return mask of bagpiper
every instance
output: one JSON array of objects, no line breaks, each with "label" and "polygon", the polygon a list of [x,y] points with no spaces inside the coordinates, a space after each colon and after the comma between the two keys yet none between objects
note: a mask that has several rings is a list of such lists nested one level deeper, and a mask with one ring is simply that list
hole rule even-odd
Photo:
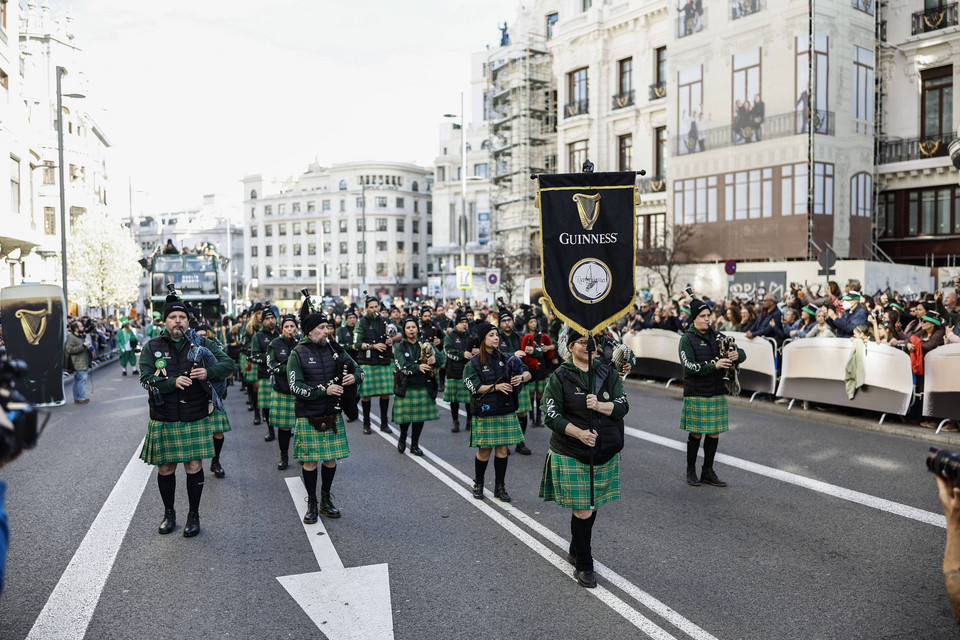
[{"label": "bagpiper", "polygon": [[357,323],[354,335],[354,346],[358,351],[358,363],[363,366],[365,376],[359,391],[363,413],[363,433],[367,434],[372,433],[370,416],[372,397],[379,396],[381,431],[389,432],[388,410],[393,388],[393,374],[392,345],[400,339],[399,334],[395,339],[387,337],[387,321],[379,315],[380,303],[375,296],[367,296],[365,302],[365,314]]},{"label": "bagpiper", "polygon": [[463,379],[464,369],[468,361],[479,352],[475,336],[471,335],[468,329],[469,325],[467,316],[462,310],[458,310],[454,325],[454,330],[445,336],[443,350],[446,357],[446,367],[447,380],[444,392],[443,399],[449,403],[453,420],[451,432],[456,433],[460,431],[460,424],[459,415],[460,403],[464,404],[466,412],[466,431],[471,429],[471,420],[470,394],[465,385]]},{"label": "bagpiper", "polygon": [[270,379],[274,392],[271,419],[277,430],[277,437],[280,454],[280,459],[276,468],[281,471],[289,467],[288,451],[296,421],[295,400],[289,385],[287,363],[291,353],[298,343],[297,337],[299,329],[296,317],[288,314],[280,318],[280,336],[269,343],[267,350],[267,366],[270,373]]},{"label": "bagpiper", "polygon": [[279,312],[276,306],[268,304],[263,309],[261,318],[262,324],[259,330],[252,336],[250,361],[257,365],[256,377],[258,406],[267,425],[267,433],[263,440],[269,442],[275,440],[275,430],[270,417],[273,398],[275,394],[272,386],[269,381],[270,376],[266,360],[267,346],[279,336],[276,325]]}]

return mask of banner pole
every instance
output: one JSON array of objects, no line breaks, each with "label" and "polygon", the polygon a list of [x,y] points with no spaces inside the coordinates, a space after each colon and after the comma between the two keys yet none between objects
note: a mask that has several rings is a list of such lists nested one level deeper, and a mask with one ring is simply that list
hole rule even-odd
[{"label": "banner pole", "polygon": [[[595,425],[596,412],[590,409],[590,429],[596,432],[597,436],[597,441],[591,451],[590,458],[590,508],[593,509],[595,504],[594,469],[594,461],[595,455],[599,441],[599,431],[595,429]],[[588,394],[594,393],[595,379],[595,373],[593,365],[593,357],[596,351],[596,344],[592,334],[588,334],[587,352],[588,358]]]}]

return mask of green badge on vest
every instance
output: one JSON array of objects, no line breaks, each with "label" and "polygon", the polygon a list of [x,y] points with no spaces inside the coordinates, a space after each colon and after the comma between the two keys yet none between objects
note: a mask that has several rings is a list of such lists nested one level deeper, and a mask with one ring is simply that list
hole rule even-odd
[{"label": "green badge on vest", "polygon": [[155,361],[155,367],[158,369],[163,369],[165,368],[167,363],[164,359],[160,358]]}]

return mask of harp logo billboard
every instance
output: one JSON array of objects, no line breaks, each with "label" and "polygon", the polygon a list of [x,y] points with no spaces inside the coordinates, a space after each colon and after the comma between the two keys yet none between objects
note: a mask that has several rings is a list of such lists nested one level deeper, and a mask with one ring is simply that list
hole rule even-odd
[{"label": "harp logo billboard", "polygon": [[536,203],[540,211],[541,269],[545,294],[561,319],[582,333],[595,333],[627,312],[632,305],[635,287],[636,222],[635,218],[636,188],[636,174],[632,172],[540,175]]}]

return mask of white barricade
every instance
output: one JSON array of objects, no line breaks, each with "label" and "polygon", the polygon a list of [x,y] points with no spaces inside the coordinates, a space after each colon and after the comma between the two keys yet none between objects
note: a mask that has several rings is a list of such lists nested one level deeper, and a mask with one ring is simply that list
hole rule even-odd
[{"label": "white barricade", "polygon": [[870,343],[866,345],[864,360],[865,383],[857,392],[853,400],[848,399],[845,388],[845,368],[851,354],[851,340],[842,338],[807,338],[790,342],[782,351],[781,374],[777,396],[901,415],[906,415],[913,395],[913,376],[909,356],[901,350],[885,345]]},{"label": "white barricade", "polygon": [[924,364],[923,415],[945,419],[960,417],[960,344],[950,344],[936,348],[925,355]]},{"label": "white barricade", "polygon": [[632,349],[636,357],[636,363],[630,373],[643,377],[682,379],[683,372],[679,357],[679,345],[680,335],[674,332],[660,329],[645,329],[632,334],[627,333],[623,337],[623,342]]},{"label": "white barricade", "polygon": [[739,367],[739,382],[742,390],[771,394],[775,393],[777,375],[776,370],[774,344],[770,341],[763,338],[747,338],[744,332],[724,332],[724,335],[734,338],[738,347],[745,352],[745,360]]}]

